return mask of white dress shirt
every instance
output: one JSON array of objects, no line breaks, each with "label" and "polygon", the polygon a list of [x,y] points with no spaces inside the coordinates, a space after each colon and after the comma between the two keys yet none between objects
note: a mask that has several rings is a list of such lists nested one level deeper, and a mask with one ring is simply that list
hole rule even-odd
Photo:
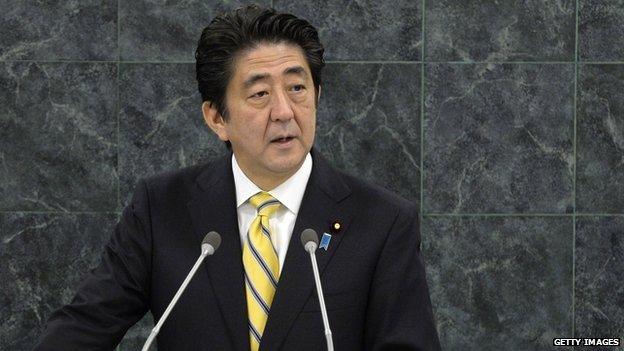
[{"label": "white dress shirt", "polygon": [[[277,252],[279,260],[279,269],[281,273],[289,243],[302,200],[312,169],[312,159],[310,154],[308,153],[302,165],[297,172],[281,184],[267,192],[282,204],[277,212],[269,220],[269,228],[271,235],[271,240]],[[256,209],[248,201],[249,198],[262,190],[247,177],[240,168],[233,154],[232,156],[232,167],[235,185],[238,222],[240,233],[241,244],[245,243],[249,226],[257,214]]]}]

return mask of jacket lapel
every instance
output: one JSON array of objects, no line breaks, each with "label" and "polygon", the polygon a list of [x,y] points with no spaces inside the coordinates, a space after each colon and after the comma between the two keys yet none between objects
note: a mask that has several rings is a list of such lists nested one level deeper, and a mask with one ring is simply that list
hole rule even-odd
[{"label": "jacket lapel", "polygon": [[329,232],[330,226],[333,220],[341,221],[342,227],[341,232],[332,236],[331,242],[327,250],[321,249],[317,250],[316,255],[321,277],[325,267],[338,247],[351,219],[353,206],[344,206],[351,189],[342,181],[342,176],[331,168],[325,159],[317,153],[312,151],[313,167],[292,234],[276,294],[273,301],[260,346],[260,350],[277,350],[283,342],[296,318],[315,289],[313,274],[309,254],[304,251],[300,239],[301,232],[307,228],[315,229],[320,238],[324,232]]},{"label": "jacket lapel", "polygon": [[249,345],[247,321],[247,309],[245,295],[242,255],[236,208],[234,182],[231,166],[231,153],[226,156],[205,167],[204,171],[198,176],[194,192],[194,198],[187,205],[191,215],[196,234],[202,239],[210,231],[217,231],[222,237],[222,244],[212,257],[207,258],[204,263],[207,274],[222,315],[229,333],[229,337],[236,350],[249,350]]}]

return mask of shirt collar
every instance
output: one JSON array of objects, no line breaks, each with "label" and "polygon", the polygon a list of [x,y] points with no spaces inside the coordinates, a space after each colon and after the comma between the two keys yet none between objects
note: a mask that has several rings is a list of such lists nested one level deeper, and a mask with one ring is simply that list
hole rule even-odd
[{"label": "shirt collar", "polygon": [[[272,190],[268,191],[269,194],[282,203],[285,207],[296,215],[298,213],[311,172],[313,162],[310,153],[308,153],[301,167],[292,176]],[[235,185],[237,208],[246,202],[249,198],[262,190],[247,177],[240,168],[233,153],[232,155],[232,167]]]}]

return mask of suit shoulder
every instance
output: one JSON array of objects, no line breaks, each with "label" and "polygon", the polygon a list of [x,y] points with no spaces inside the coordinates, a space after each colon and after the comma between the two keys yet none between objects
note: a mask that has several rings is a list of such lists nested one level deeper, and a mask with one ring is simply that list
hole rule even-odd
[{"label": "suit shoulder", "polygon": [[416,207],[415,203],[394,192],[366,180],[347,174],[340,172],[343,177],[352,190],[352,195],[356,197],[357,200],[366,203],[374,204],[374,208],[380,208],[391,209],[405,213],[416,212]]},{"label": "suit shoulder", "polygon": [[178,184],[184,184],[195,181],[194,180],[204,168],[208,167],[209,163],[204,163],[173,170],[166,171],[146,177],[143,179],[148,186],[158,188],[166,187]]},{"label": "suit shoulder", "polygon": [[140,184],[144,183],[151,201],[156,201],[160,200],[167,201],[174,203],[180,203],[176,201],[189,198],[196,180],[199,175],[206,169],[210,168],[212,162],[199,164],[186,167],[179,169],[166,171],[140,179],[137,183],[137,189],[134,191],[139,191]]}]

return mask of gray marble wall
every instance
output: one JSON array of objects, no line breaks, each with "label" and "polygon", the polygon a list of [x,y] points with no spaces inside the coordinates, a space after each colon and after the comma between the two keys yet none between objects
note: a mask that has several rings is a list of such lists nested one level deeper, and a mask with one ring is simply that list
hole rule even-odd
[{"label": "gray marble wall", "polygon": [[[262,3],[308,18],[319,30],[328,61],[318,119],[317,147],[338,167],[403,194],[421,205],[423,244],[438,329],[444,350],[547,350],[556,336],[624,336],[624,4],[621,0],[489,1],[414,0],[376,1],[266,1]],[[200,32],[217,11],[239,5],[240,1],[176,1],[136,0],[27,1],[0,1],[0,282],[0,350],[26,350],[33,344],[50,312],[69,301],[81,276],[97,263],[98,256],[138,178],[212,159],[226,150],[203,124],[194,77],[193,51]],[[147,335],[151,321],[149,317],[130,330],[118,350],[136,350]]]}]

